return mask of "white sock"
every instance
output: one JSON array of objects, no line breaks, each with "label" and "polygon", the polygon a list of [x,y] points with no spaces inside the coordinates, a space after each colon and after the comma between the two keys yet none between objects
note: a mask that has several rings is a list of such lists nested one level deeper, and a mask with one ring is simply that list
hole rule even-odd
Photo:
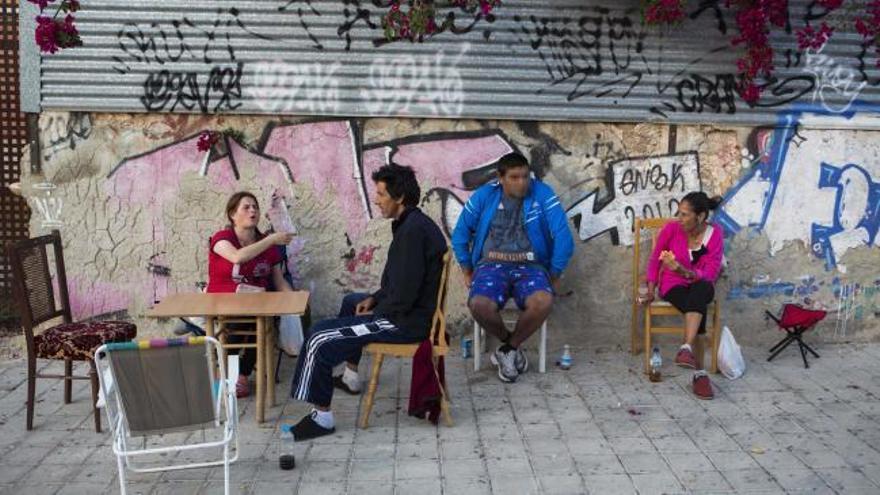
[{"label": "white sock", "polygon": [[353,370],[346,365],[343,372],[342,377],[343,382],[350,388],[355,391],[360,391],[360,384],[359,375],[357,371]]},{"label": "white sock", "polygon": [[334,428],[335,423],[332,411],[321,411],[313,408],[314,420],[317,424],[326,429]]},{"label": "white sock", "polygon": [[681,345],[680,349],[685,349],[689,351],[690,352],[692,352],[692,348],[691,345],[684,343],[686,344]]}]

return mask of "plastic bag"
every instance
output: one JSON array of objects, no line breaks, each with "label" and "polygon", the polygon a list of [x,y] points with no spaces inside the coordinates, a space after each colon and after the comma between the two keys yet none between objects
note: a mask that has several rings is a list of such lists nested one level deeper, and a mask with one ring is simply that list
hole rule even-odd
[{"label": "plastic bag", "polygon": [[745,361],[740,347],[735,340],[732,333],[726,325],[722,332],[718,352],[718,366],[721,373],[728,379],[736,379],[740,377],[744,374],[746,367]]},{"label": "plastic bag", "polygon": [[282,315],[280,318],[278,346],[287,354],[291,356],[297,356],[304,340],[302,324],[299,316],[293,315]]}]

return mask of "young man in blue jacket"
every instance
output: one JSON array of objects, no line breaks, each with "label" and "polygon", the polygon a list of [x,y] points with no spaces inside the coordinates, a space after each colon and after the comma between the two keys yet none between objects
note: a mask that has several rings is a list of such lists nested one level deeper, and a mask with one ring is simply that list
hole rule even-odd
[{"label": "young man in blue jacket", "polygon": [[[514,382],[528,367],[528,359],[519,347],[545,322],[552,308],[554,288],[573,253],[573,242],[565,212],[557,196],[548,185],[531,177],[528,162],[524,156],[515,152],[502,156],[497,165],[498,179],[480,187],[465,204],[452,235],[452,246],[470,291],[468,305],[475,320],[487,331],[504,342],[491,356],[491,360],[498,368],[499,378],[505,382]],[[513,332],[509,332],[499,312],[512,296],[522,313]]]}]

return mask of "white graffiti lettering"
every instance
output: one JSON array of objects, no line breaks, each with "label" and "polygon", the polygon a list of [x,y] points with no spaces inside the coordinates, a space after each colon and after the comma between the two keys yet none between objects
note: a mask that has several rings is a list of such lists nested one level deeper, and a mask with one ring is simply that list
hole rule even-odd
[{"label": "white graffiti lettering", "polygon": [[464,85],[458,66],[460,62],[470,49],[470,45],[465,42],[458,55],[448,62],[442,49],[432,57],[397,56],[390,58],[378,58],[371,64],[369,72],[369,88],[360,90],[367,111],[372,114],[391,115],[429,115],[460,116],[464,106]]},{"label": "white graffiti lettering", "polygon": [[339,108],[339,79],[336,72],[342,67],[338,61],[331,64],[321,63],[286,63],[277,61],[255,63],[251,84],[246,85],[246,91],[258,109],[267,113],[279,113],[299,111],[329,113],[336,113]]},{"label": "white graffiti lettering", "polygon": [[[815,79],[815,84],[812,101],[821,104],[825,110],[835,113],[842,113],[847,111],[866,85],[867,81],[855,82],[859,74],[853,68],[841,66],[834,58],[822,53],[824,46],[817,51],[808,49],[805,53],[805,71],[813,75]],[[834,106],[831,102],[841,98],[845,104]]]}]

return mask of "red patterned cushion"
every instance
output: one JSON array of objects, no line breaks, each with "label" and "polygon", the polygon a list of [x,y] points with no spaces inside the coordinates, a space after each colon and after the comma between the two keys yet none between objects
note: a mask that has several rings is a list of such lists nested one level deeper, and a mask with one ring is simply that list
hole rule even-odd
[{"label": "red patterned cushion", "polygon": [[133,323],[118,321],[95,321],[91,322],[69,323],[52,327],[34,337],[37,358],[59,359],[88,360],[93,358],[95,350],[104,343],[128,341],[136,336],[136,327]]}]

